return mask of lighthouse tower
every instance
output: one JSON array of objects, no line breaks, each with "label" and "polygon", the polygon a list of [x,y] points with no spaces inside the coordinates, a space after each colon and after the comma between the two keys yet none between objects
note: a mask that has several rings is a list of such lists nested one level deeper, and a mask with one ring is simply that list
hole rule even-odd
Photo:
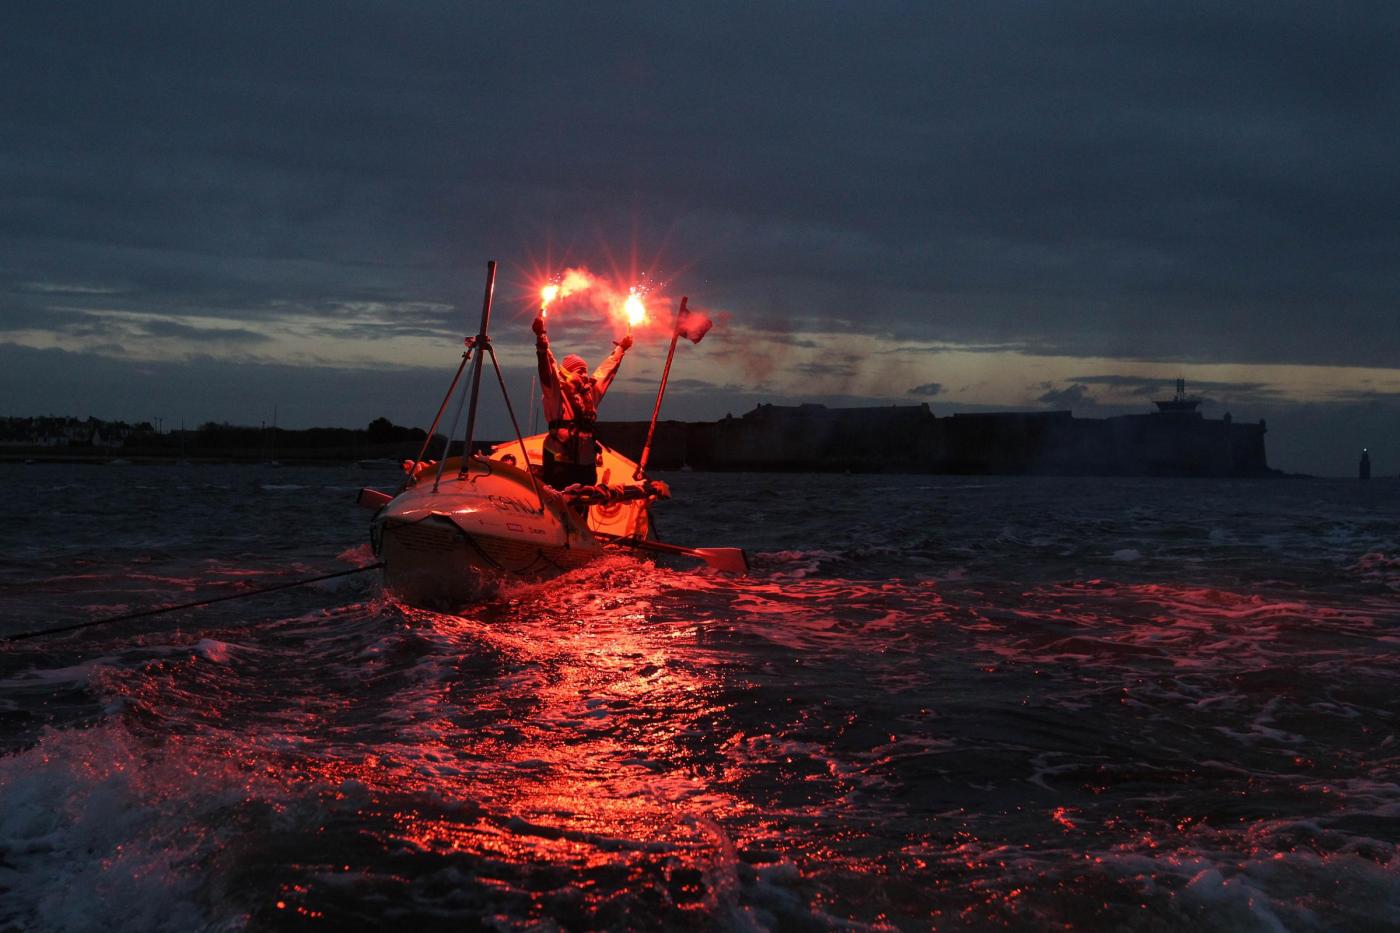
[{"label": "lighthouse tower", "polygon": [[1164,415],[1202,417],[1198,409],[1202,399],[1186,396],[1184,378],[1177,378],[1176,383],[1176,394],[1171,400],[1157,400],[1153,403],[1158,407],[1158,414]]}]

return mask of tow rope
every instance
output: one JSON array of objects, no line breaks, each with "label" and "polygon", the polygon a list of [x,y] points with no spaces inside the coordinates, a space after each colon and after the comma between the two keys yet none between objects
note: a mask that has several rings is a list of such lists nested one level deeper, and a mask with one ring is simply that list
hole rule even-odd
[{"label": "tow rope", "polygon": [[35,630],[4,636],[0,641],[15,642],[42,636],[56,634],[182,610],[201,607],[221,602],[261,595],[321,581],[358,574],[382,568],[385,564],[378,562],[366,566],[297,580],[250,591],[226,595],[188,603],[152,609],[46,629]]}]

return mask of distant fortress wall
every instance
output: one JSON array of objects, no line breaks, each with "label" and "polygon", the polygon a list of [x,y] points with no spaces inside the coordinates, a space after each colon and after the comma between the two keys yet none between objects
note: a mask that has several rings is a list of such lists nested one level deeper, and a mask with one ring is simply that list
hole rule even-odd
[{"label": "distant fortress wall", "polygon": [[904,407],[829,409],[822,405],[806,404],[793,407],[761,405],[741,418],[692,425],[690,465],[697,469],[802,471],[841,471],[926,472],[936,456],[934,418],[926,405]]},{"label": "distant fortress wall", "polygon": [[[1074,418],[1068,411],[958,414],[937,419],[926,405],[830,409],[821,405],[776,406],[763,404],[739,418],[730,417],[714,422],[660,422],[649,463],[653,468],[738,471],[951,473],[955,474],[1255,476],[1270,474],[1264,447],[1265,424],[1235,424],[1230,418],[1206,419],[1194,411],[1162,412],[1097,419]],[[599,422],[599,439],[629,456],[638,456],[645,439],[647,422]]]}]

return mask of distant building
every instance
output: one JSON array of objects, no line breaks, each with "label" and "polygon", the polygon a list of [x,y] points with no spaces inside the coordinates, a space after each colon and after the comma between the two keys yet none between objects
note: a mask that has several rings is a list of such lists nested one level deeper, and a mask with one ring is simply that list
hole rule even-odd
[{"label": "distant building", "polygon": [[108,422],[92,417],[82,420],[70,417],[41,416],[22,418],[11,417],[0,420],[0,446],[13,448],[72,447],[118,448],[123,446],[133,434],[133,428],[125,422]]},{"label": "distant building", "polygon": [[[1185,396],[1184,381],[1178,380],[1176,398],[1156,402],[1158,412],[1098,419],[1076,418],[1068,411],[975,413],[936,418],[926,405],[831,409],[817,404],[782,406],[763,404],[740,417],[700,423],[666,422],[659,424],[651,458],[654,468],[672,469],[819,472],[914,472],[964,474],[1258,476],[1277,473],[1268,467],[1264,441],[1266,423],[1238,424],[1231,418],[1205,419],[1198,410],[1202,400]],[[631,457],[639,454],[648,425],[644,422],[603,422],[598,424],[598,438]]]},{"label": "distant building", "polygon": [[1197,409],[1201,403],[1201,399],[1188,397],[1185,392],[1185,380],[1179,377],[1176,381],[1176,394],[1171,400],[1158,400],[1153,403],[1158,406],[1159,414],[1179,415],[1201,417]]}]

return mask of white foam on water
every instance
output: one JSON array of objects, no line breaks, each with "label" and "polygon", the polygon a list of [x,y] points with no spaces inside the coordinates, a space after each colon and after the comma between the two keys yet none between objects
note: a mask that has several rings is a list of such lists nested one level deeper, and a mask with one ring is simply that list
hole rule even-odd
[{"label": "white foam on water", "polygon": [[1400,591],[1400,556],[1395,556],[1379,551],[1367,552],[1346,568],[1363,579],[1378,583],[1394,591]]},{"label": "white foam on water", "polygon": [[1241,929],[1253,928],[1278,933],[1286,933],[1287,929],[1271,908],[1269,898],[1244,877],[1226,878],[1216,867],[1202,869],[1188,882],[1181,895],[1184,900],[1204,905],[1219,918]]},{"label": "white foam on water", "polygon": [[366,566],[374,562],[375,558],[370,544],[366,542],[346,549],[336,555],[336,559],[354,566]]},{"label": "white foam on water", "polygon": [[[133,931],[232,930],[243,926],[239,912],[211,905],[203,892],[208,862],[219,850],[219,812],[244,800],[244,790],[221,773],[207,773],[175,747],[145,748],[118,723],[90,729],[48,733],[35,747],[0,760],[0,890],[0,928],[107,933]],[[197,796],[180,792],[188,786],[199,786]]]},{"label": "white foam on water", "polygon": [[9,678],[0,679],[0,690],[32,687],[39,684],[55,687],[68,686],[85,686],[90,683],[98,668],[115,659],[103,658],[88,661],[75,665],[57,668],[35,668]]},{"label": "white foam on water", "polygon": [[776,574],[793,579],[801,579],[819,572],[823,564],[842,560],[844,555],[839,552],[828,550],[815,549],[811,550],[789,550],[754,554],[755,564],[760,567],[772,566]]},{"label": "white foam on water", "polygon": [[1262,832],[1251,832],[1250,855],[1188,847],[1133,851],[1124,849],[1093,853],[1092,864],[1098,869],[1134,882],[1146,895],[1167,897],[1166,915],[1153,917],[1148,928],[1275,933],[1297,930],[1348,929],[1396,929],[1400,922],[1400,857],[1392,853],[1387,861],[1359,855],[1348,846],[1332,852],[1316,852]]},{"label": "white foam on water", "polygon": [[217,663],[227,663],[239,647],[229,643],[210,638],[205,638],[196,643],[193,650],[197,654],[207,660]]}]

